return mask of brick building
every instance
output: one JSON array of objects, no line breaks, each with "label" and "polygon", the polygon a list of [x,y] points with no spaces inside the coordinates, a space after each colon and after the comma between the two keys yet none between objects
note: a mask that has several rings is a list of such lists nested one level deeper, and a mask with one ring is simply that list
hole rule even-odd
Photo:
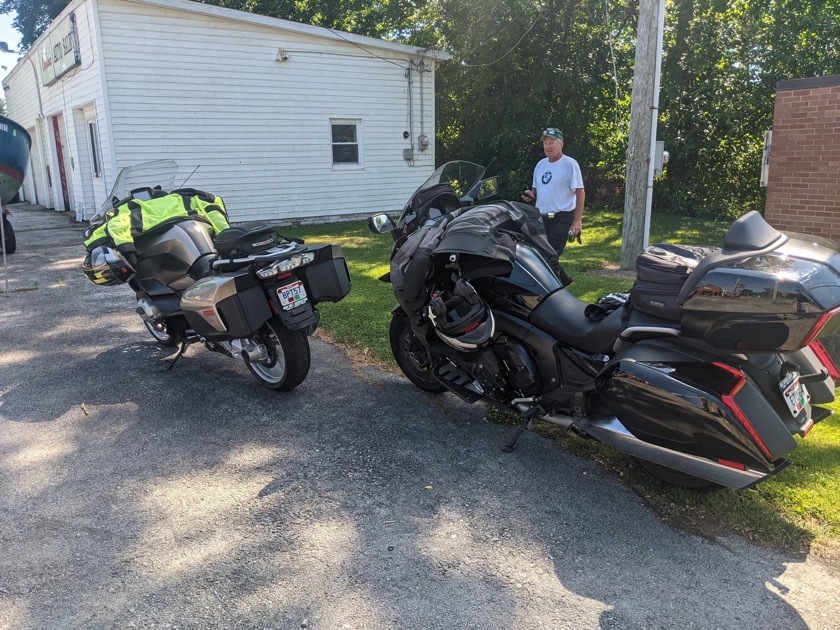
[{"label": "brick building", "polygon": [[781,230],[811,234],[838,241],[840,237],[840,75],[782,81],[777,84],[765,211],[765,217],[770,224]]}]

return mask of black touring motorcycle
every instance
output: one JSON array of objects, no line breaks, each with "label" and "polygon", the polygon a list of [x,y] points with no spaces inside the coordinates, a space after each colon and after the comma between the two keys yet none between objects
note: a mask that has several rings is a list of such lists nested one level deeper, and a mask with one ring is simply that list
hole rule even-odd
[{"label": "black touring motorcycle", "polygon": [[[291,390],[304,380],[310,368],[309,338],[319,324],[320,316],[315,304],[325,301],[337,302],[350,292],[350,275],[340,245],[305,245],[302,241],[281,239],[270,225],[253,222],[232,227],[214,235],[210,223],[197,213],[163,222],[134,236],[135,254],[131,263],[111,243],[94,241],[82,266],[86,276],[98,285],[128,284],[136,293],[136,311],[153,337],[164,346],[180,348],[173,365],[191,343],[203,342],[208,349],[243,361],[262,386],[277,390]],[[131,200],[147,200],[158,191],[172,191],[178,168],[172,160],[160,160],[122,169],[108,201],[86,231],[86,239],[103,226],[113,215],[112,210]]]},{"label": "black touring motorcycle", "polygon": [[523,421],[507,450],[534,418],[575,430],[634,457],[644,469],[667,483],[685,487],[749,487],[779,472],[790,463],[785,458],[814,425],[832,413],[819,405],[833,402],[838,369],[823,341],[840,327],[840,253],[809,240],[794,239],[770,227],[757,212],[748,213],[732,223],[721,249],[662,244],[647,248],[637,260],[637,280],[626,303],[612,310],[583,302],[564,289],[547,261],[553,253],[544,237],[538,213],[529,205],[506,202],[464,207],[495,188],[495,179],[481,180],[485,169],[465,161],[444,164],[412,195],[396,224],[384,214],[369,218],[371,231],[393,235],[391,271],[381,279],[392,283],[399,305],[394,309],[390,329],[391,349],[400,368],[417,387],[430,392],[450,390],[468,402],[486,401],[519,414]]}]

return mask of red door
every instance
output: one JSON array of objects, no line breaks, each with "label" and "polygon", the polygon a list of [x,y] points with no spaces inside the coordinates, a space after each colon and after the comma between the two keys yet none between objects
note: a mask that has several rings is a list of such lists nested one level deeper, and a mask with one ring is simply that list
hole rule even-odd
[{"label": "red door", "polygon": [[70,209],[70,205],[67,182],[64,164],[63,151],[63,146],[61,141],[60,128],[58,122],[58,117],[54,116],[52,118],[58,164],[63,198],[64,206],[64,210],[67,211]]}]

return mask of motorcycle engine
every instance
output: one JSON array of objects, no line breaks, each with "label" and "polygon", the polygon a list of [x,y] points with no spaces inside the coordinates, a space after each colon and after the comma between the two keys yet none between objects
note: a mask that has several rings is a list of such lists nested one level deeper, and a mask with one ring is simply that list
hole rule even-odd
[{"label": "motorcycle engine", "polygon": [[504,342],[504,362],[510,374],[509,381],[512,388],[523,395],[527,396],[539,393],[542,388],[542,379],[540,373],[525,346],[519,342],[506,338]]},{"label": "motorcycle engine", "polygon": [[507,371],[493,350],[485,347],[475,354],[472,362],[466,362],[461,366],[468,370],[471,376],[480,383],[486,395],[497,400],[503,400],[509,392],[507,375]]},{"label": "motorcycle engine", "polygon": [[472,353],[462,353],[450,359],[455,367],[478,384],[483,394],[497,401],[504,401],[515,395],[529,396],[539,394],[542,388],[542,379],[540,373],[525,346],[517,341],[502,337],[490,347],[481,349]]}]

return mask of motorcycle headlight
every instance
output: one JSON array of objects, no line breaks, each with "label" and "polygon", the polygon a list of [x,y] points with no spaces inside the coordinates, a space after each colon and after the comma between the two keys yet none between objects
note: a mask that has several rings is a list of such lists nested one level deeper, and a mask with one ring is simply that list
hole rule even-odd
[{"label": "motorcycle headlight", "polygon": [[257,271],[257,275],[261,278],[265,279],[273,277],[282,273],[288,272],[294,269],[312,263],[316,254],[309,252],[294,255],[289,258],[274,263],[267,267]]}]

